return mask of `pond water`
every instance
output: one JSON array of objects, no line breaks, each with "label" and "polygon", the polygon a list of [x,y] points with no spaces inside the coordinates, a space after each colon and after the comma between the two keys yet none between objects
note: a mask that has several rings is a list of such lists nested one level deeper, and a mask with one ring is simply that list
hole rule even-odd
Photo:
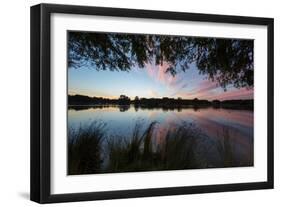
[{"label": "pond water", "polygon": [[253,165],[253,134],[254,116],[253,111],[249,110],[226,109],[220,108],[214,108],[210,107],[206,108],[193,108],[165,109],[159,108],[155,109],[137,108],[132,105],[127,106],[98,106],[76,107],[69,107],[68,112],[68,128],[76,130],[95,121],[104,122],[107,136],[117,140],[121,137],[126,137],[130,138],[137,123],[142,123],[139,131],[144,131],[152,122],[156,122],[153,138],[155,142],[159,144],[168,131],[181,125],[191,125],[200,131],[200,133],[205,135],[209,141],[205,142],[205,145],[209,145],[207,157],[211,159],[215,160],[218,158],[214,158],[215,151],[210,148],[210,143],[221,141],[223,148],[222,150],[226,150],[226,142],[225,137],[227,133],[227,140],[231,146],[232,155],[236,161],[235,166],[249,166]]}]

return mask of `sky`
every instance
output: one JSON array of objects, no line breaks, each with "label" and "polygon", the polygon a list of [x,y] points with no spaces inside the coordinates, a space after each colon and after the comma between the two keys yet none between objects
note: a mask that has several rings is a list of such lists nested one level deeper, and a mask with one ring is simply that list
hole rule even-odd
[{"label": "sky", "polygon": [[91,97],[118,98],[121,94],[128,96],[133,99],[137,96],[140,98],[160,98],[165,97],[176,98],[180,97],[184,99],[194,99],[194,98],[211,100],[252,99],[253,97],[253,90],[251,89],[242,88],[238,89],[232,86],[228,86],[226,91],[214,82],[208,80],[206,75],[201,75],[198,70],[195,64],[191,64],[189,69],[185,72],[178,72],[174,78],[170,73],[165,73],[168,66],[165,62],[162,66],[160,65],[156,66],[148,63],[144,68],[133,67],[129,72],[123,71],[111,71],[107,70],[103,71],[98,71],[93,68],[85,67],[68,69],[68,94],[73,95],[77,94],[90,96]]}]

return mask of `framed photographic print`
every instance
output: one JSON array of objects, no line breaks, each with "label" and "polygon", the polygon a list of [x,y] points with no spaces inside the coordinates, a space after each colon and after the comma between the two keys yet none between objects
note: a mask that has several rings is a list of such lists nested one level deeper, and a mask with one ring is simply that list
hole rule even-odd
[{"label": "framed photographic print", "polygon": [[187,194],[273,188],[273,19],[269,18],[233,16],[141,10],[46,4],[41,4],[31,7],[31,200],[43,203]]}]

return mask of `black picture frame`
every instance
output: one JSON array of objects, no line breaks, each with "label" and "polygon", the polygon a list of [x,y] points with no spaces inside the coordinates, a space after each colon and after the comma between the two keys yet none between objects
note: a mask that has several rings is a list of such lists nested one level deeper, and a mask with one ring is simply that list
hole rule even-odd
[{"label": "black picture frame", "polygon": [[[80,6],[47,4],[40,4],[31,7],[31,34],[30,38],[31,46],[31,136],[31,146],[30,159],[31,163],[30,184],[30,200],[40,203],[81,201],[141,197],[152,196],[160,196],[186,194],[234,191],[261,189],[269,189],[273,188],[274,172],[273,121],[274,121],[273,94],[273,68],[274,21],[272,18],[267,18],[236,16],[187,13],[162,11],[143,10],[111,8]],[[268,115],[267,120],[268,133],[267,136],[267,181],[263,182],[255,182],[231,184],[226,184],[176,187],[113,191],[99,192],[91,192],[67,194],[50,194],[50,153],[51,148],[50,137],[51,113],[50,106],[51,95],[50,84],[51,77],[50,70],[50,29],[50,15],[53,13],[60,13],[90,15],[121,17],[146,18],[168,20],[175,20],[214,23],[231,23],[236,24],[259,25],[267,26],[267,61],[268,59],[267,70],[268,79],[267,90],[268,95],[267,100],[268,107],[267,110]]]}]

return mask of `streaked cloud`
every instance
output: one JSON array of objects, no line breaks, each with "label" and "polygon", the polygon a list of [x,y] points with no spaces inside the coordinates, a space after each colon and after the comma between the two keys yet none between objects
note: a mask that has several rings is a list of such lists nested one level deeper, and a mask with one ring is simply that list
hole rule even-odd
[{"label": "streaked cloud", "polygon": [[133,99],[136,96],[150,98],[155,97],[159,98],[164,97],[171,97],[175,98],[180,97],[187,99],[193,99],[195,98],[212,100],[217,99],[221,100],[232,99],[249,99],[253,98],[254,90],[243,88],[239,89],[229,86],[225,92],[216,82],[208,80],[206,75],[199,74],[196,65],[192,65],[186,72],[179,71],[174,77],[170,73],[166,73],[169,64],[165,62],[161,65],[157,65],[147,64],[143,69],[136,67],[129,72],[106,71],[86,70],[69,70],[68,89],[68,93],[73,95],[78,94],[110,98],[117,98],[122,94],[126,95]]},{"label": "streaked cloud", "polygon": [[166,72],[169,67],[169,64],[166,62],[165,62],[161,65],[157,65],[147,64],[145,67],[146,71],[150,78],[151,78],[159,83],[164,84],[168,86],[172,86],[178,83],[180,79],[179,80],[179,76],[173,76],[169,73]]}]

